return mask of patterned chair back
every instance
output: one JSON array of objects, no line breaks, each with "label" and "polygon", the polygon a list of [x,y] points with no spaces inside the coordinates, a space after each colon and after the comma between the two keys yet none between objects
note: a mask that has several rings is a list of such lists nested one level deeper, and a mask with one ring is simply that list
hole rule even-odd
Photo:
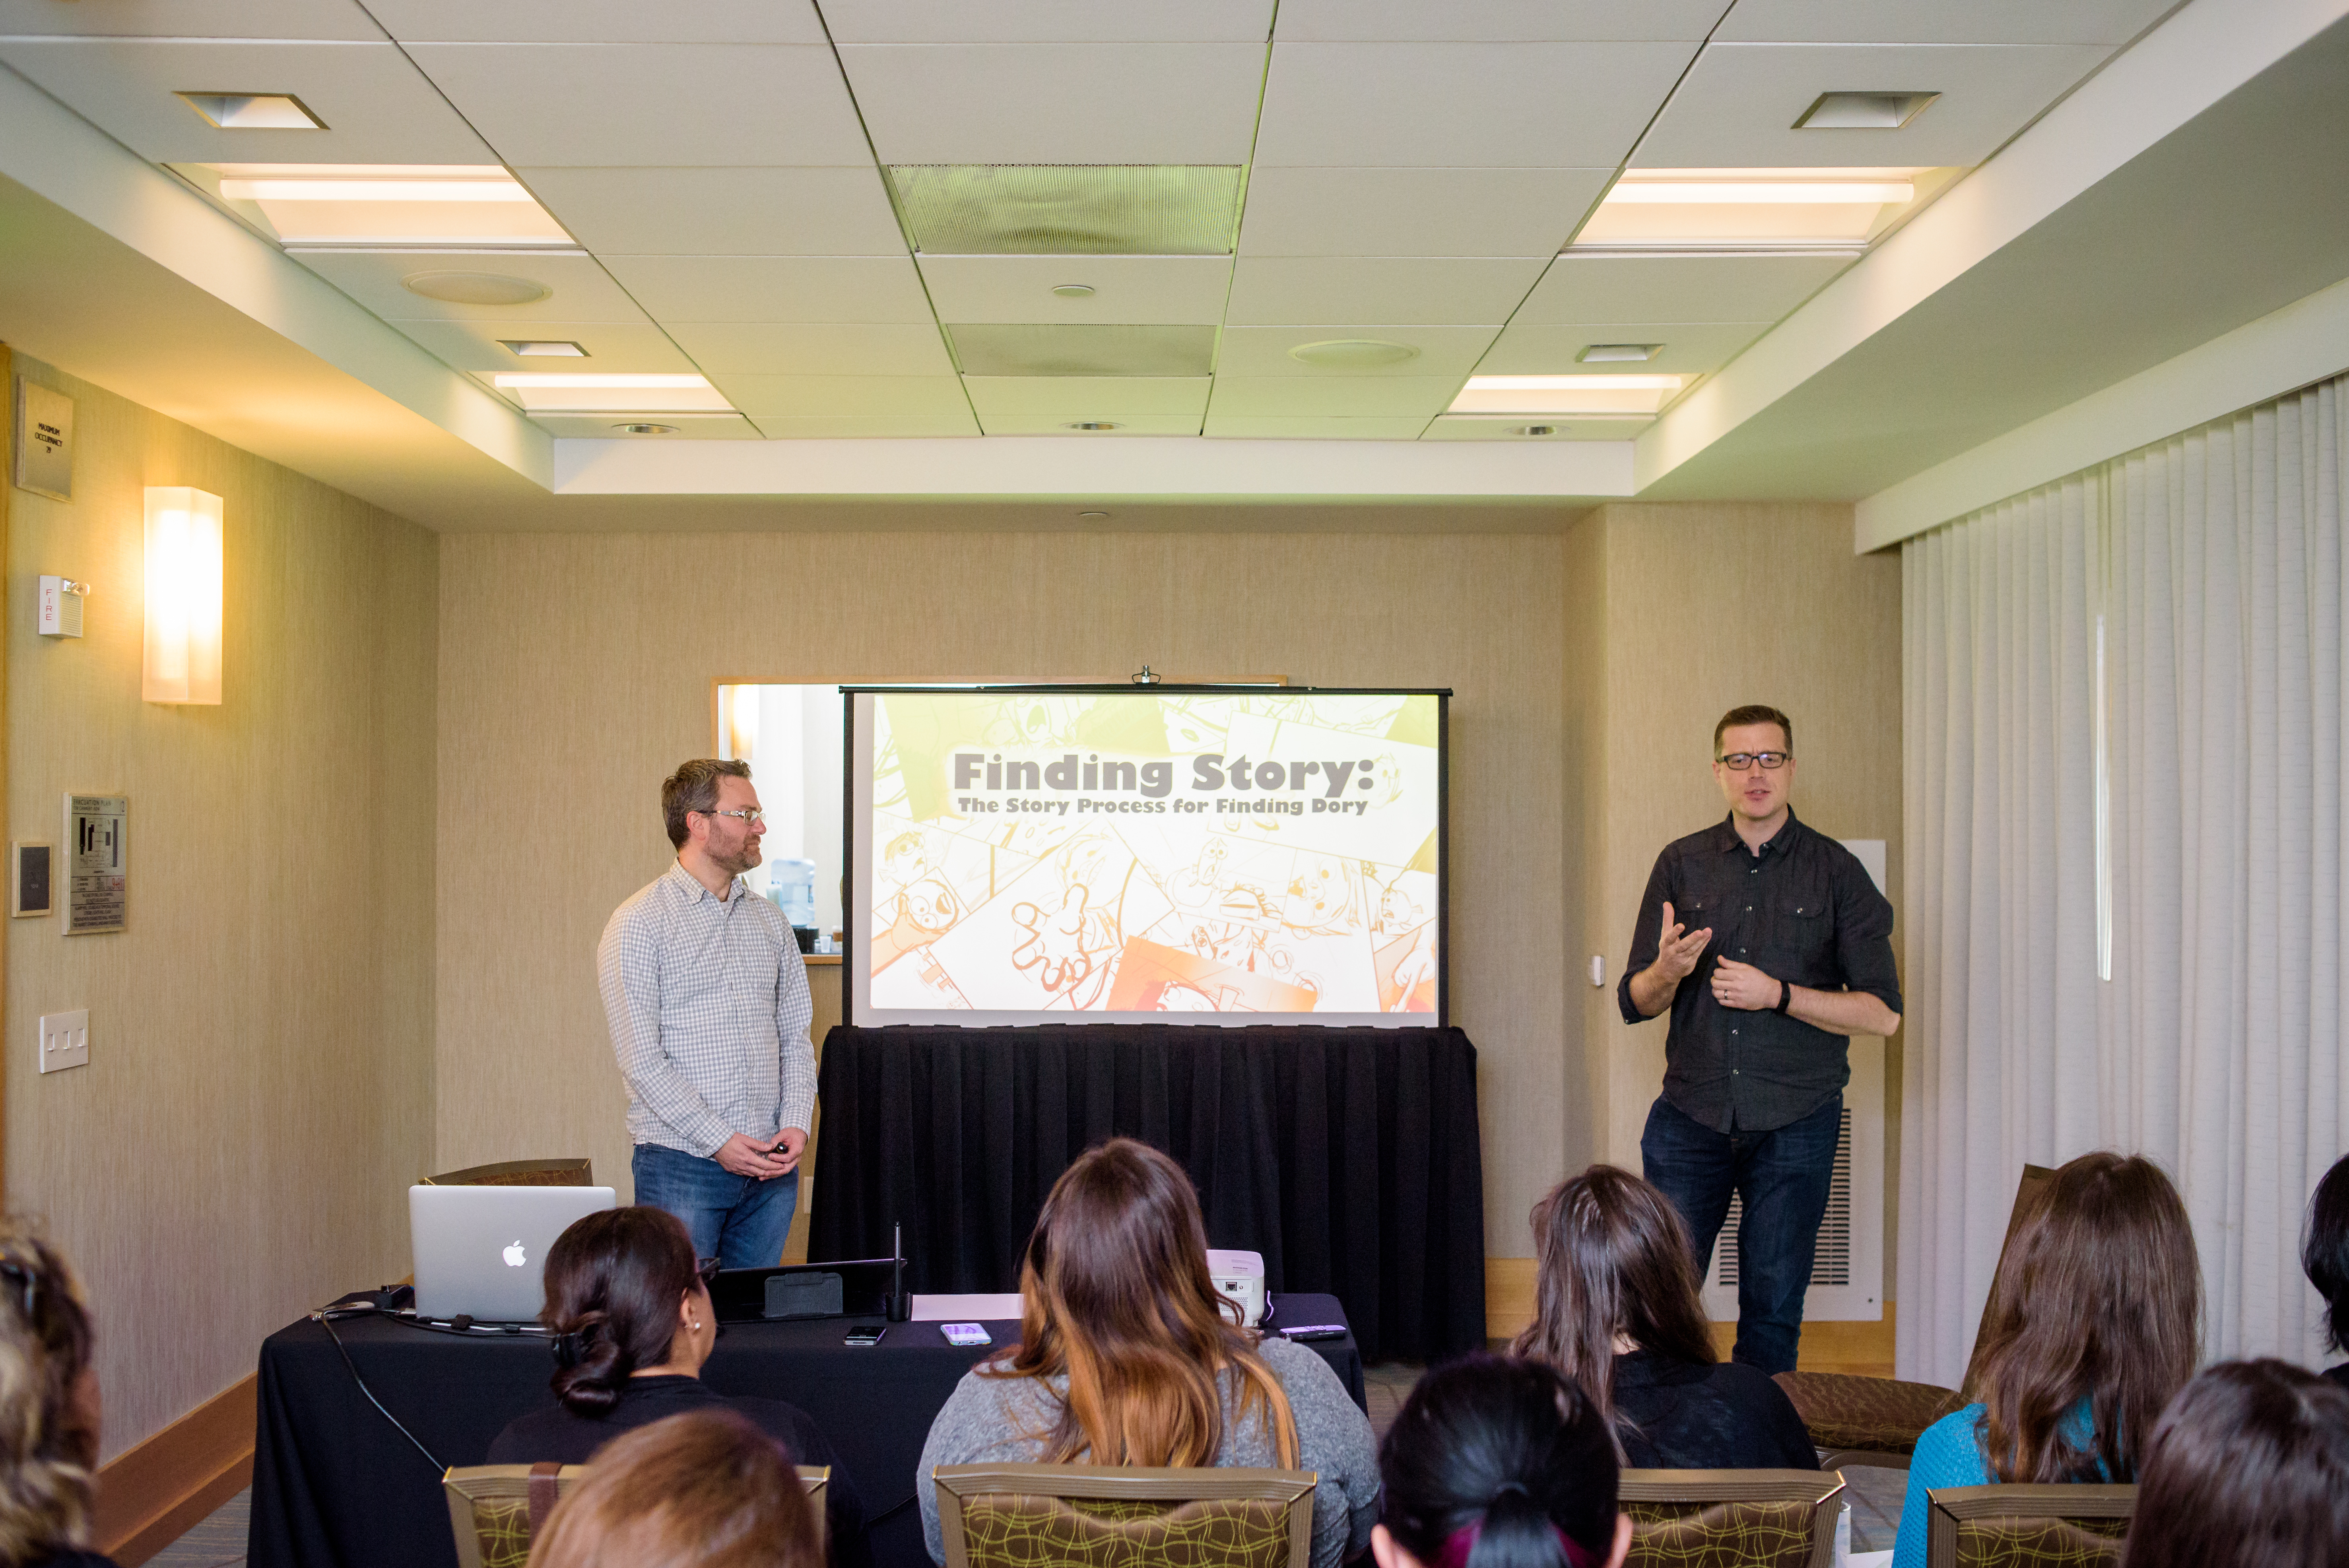
[{"label": "patterned chair back", "polygon": [[1022,1464],[937,1467],[935,1473],[947,1568],[1039,1568],[1045,1563],[1092,1568],[1308,1568],[1312,1541],[1313,1472],[1247,1469],[1173,1469]]},{"label": "patterned chair back", "polygon": [[2130,1485],[1992,1485],[1929,1491],[1928,1568],[2104,1568],[2119,1564],[2137,1489]]},{"label": "patterned chair back", "polygon": [[1831,1568],[1844,1481],[1837,1472],[1790,1470],[1625,1470],[1621,1474],[1619,1495],[1623,1511],[1633,1521],[1633,1535],[1624,1568]]},{"label": "patterned chair back", "polygon": [[[460,1568],[524,1568],[535,1533],[559,1500],[573,1491],[587,1472],[587,1466],[492,1465],[451,1468],[444,1473],[444,1489]],[[829,1467],[799,1467],[798,1473],[812,1506],[820,1545],[825,1542]]]}]

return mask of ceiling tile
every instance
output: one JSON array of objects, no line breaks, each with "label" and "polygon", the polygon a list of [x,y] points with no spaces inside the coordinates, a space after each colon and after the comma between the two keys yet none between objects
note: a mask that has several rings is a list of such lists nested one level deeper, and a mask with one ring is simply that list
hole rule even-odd
[{"label": "ceiling tile", "polygon": [[[1021,324],[1079,323],[1154,325],[1214,325],[1222,321],[1231,284],[1232,263],[1228,257],[1037,256],[923,256],[917,261],[940,319],[955,322]],[[1077,284],[1095,290],[1090,296],[1068,300],[1052,294],[1052,288]]]},{"label": "ceiling tile", "polygon": [[955,370],[936,325],[868,324],[848,325],[694,324],[675,325],[670,333],[704,373],[733,372],[793,376],[951,376]]},{"label": "ceiling tile", "polygon": [[909,256],[842,258],[643,255],[608,254],[600,259],[653,317],[664,323],[895,323],[929,325],[935,320]]},{"label": "ceiling tile", "polygon": [[869,159],[869,150],[831,50],[820,45],[734,44],[419,44],[407,51],[508,163],[516,167],[856,165]]},{"label": "ceiling tile", "polygon": [[[525,326],[512,322],[402,319],[392,323],[398,330],[457,369],[478,373],[553,371],[690,372],[699,367],[657,325],[532,320]],[[504,346],[503,339],[536,339],[575,342],[587,351],[588,358],[521,357]]]},{"label": "ceiling tile", "polygon": [[969,408],[959,379],[954,377],[788,376],[711,372],[709,378],[740,411],[757,419],[768,415],[953,415]]},{"label": "ceiling tile", "polygon": [[2066,0],[2054,5],[2041,0],[1740,0],[1713,36],[1723,42],[2016,43],[2121,45],[2176,7],[2177,0]]},{"label": "ceiling tile", "polygon": [[1273,0],[1185,0],[1179,5],[1158,0],[991,0],[981,5],[964,0],[824,0],[823,15],[835,42],[845,44],[1159,42],[1264,42],[1271,32]]},{"label": "ceiling tile", "polygon": [[1460,387],[1461,377],[1299,378],[1285,377],[1258,377],[1218,376],[1212,406],[1217,415],[1255,416],[1416,416],[1428,418],[1446,407]]},{"label": "ceiling tile", "polygon": [[823,24],[810,0],[698,0],[690,5],[649,6],[637,0],[368,0],[369,8],[390,34],[402,41],[766,43],[825,44]]},{"label": "ceiling tile", "polygon": [[1058,436],[1071,438],[1108,436],[1123,437],[1146,436],[1195,437],[1199,434],[1203,415],[1196,413],[1175,415],[1122,415],[1110,421],[1117,428],[1112,431],[1088,431],[1071,428],[1071,419],[1057,416],[1007,413],[982,413],[979,419],[985,433],[990,436],[1033,435]]},{"label": "ceiling tile", "polygon": [[967,406],[957,410],[928,415],[766,415],[754,421],[768,438],[977,438],[982,433]]},{"label": "ceiling tile", "polygon": [[964,377],[971,404],[986,424],[992,416],[1022,415],[1068,421],[1099,418],[1121,419],[1134,416],[1187,416],[1195,421],[1206,408],[1212,382],[1208,377]]},{"label": "ceiling tile", "polygon": [[[761,431],[740,414],[713,415],[647,414],[635,419],[624,414],[553,415],[541,413],[531,417],[533,422],[560,438],[634,440],[762,439]],[[634,435],[619,428],[628,423],[652,423],[671,427],[669,433]]]},{"label": "ceiling tile", "polygon": [[[592,258],[579,254],[544,255],[474,252],[296,252],[289,253],[374,314],[388,320],[473,320],[513,324],[518,336],[540,321],[649,325],[647,315]],[[553,291],[545,299],[521,305],[474,305],[444,302],[418,295],[402,287],[402,279],[431,272],[482,273],[532,280]]]},{"label": "ceiling tile", "polygon": [[1853,262],[1852,255],[1562,256],[1552,264],[1511,321],[1511,325],[1571,325],[1583,322],[1735,323],[1780,320]]},{"label": "ceiling tile", "polygon": [[1703,41],[1726,8],[1728,0],[1643,0],[1627,5],[1619,0],[1451,0],[1435,6],[1420,0],[1282,0],[1276,36],[1281,41]]},{"label": "ceiling tile", "polygon": [[[1497,418],[1441,417],[1430,422],[1420,438],[1427,440],[1630,440],[1654,422],[1652,418],[1610,420],[1519,415]],[[1547,436],[1528,436],[1523,432],[1527,426],[1549,426],[1551,433]]]},{"label": "ceiling tile", "polygon": [[1210,413],[1202,433],[1210,438],[1309,439],[1375,439],[1405,440],[1416,438],[1429,421],[1422,416],[1243,416]]},{"label": "ceiling tile", "polygon": [[1235,325],[1288,325],[1373,321],[1404,324],[1496,324],[1506,321],[1542,272],[1549,258],[1301,258],[1248,257],[1237,262],[1226,320]]},{"label": "ceiling tile", "polygon": [[[1640,143],[1630,162],[1639,168],[1969,166],[1979,163],[2089,71],[2110,51],[2100,46],[2018,46],[1718,44],[1706,46]],[[1937,91],[1941,97],[1898,130],[1795,130],[1792,125],[1823,92],[1831,91]]]},{"label": "ceiling tile", "polygon": [[[157,161],[492,163],[498,158],[392,43],[264,43],[173,39],[91,38],[0,42],[0,59],[142,156]],[[292,94],[328,127],[324,130],[220,129],[173,95],[181,90]]]},{"label": "ceiling tile", "polygon": [[1602,170],[1257,168],[1250,175],[1239,246],[1242,255],[1383,255],[1519,256],[1556,252],[1567,242],[1614,176],[1613,166]]},{"label": "ceiling tile", "polygon": [[869,163],[846,168],[523,168],[516,172],[570,232],[591,251],[626,253],[865,256],[895,253],[904,242],[879,174]]},{"label": "ceiling tile", "polygon": [[1256,166],[1527,168],[1614,168],[1630,149],[1694,51],[1687,43],[1574,43],[1284,44],[1275,45],[1255,159]]},{"label": "ceiling tile", "polygon": [[1244,164],[1255,136],[1265,49],[1259,43],[846,46],[838,51],[880,160],[885,163]]},{"label": "ceiling tile", "polygon": [[0,36],[102,36],[191,38],[215,37],[283,39],[382,41],[386,34],[356,0],[114,0],[97,5],[62,3],[58,0],[0,0]]},{"label": "ceiling tile", "polygon": [[[1217,367],[1224,376],[1324,377],[1341,376],[1396,377],[1466,376],[1495,337],[1494,326],[1347,325],[1343,326],[1231,326],[1223,331]],[[1347,339],[1397,343],[1419,349],[1417,356],[1389,365],[1343,369],[1305,363],[1291,356],[1290,350],[1303,345]]]},{"label": "ceiling tile", "polygon": [[[1615,370],[1664,374],[1702,374],[1716,370],[1769,329],[1772,322],[1736,324],[1597,323],[1568,325],[1512,325],[1504,330],[1475,369],[1485,375],[1541,375],[1596,373]],[[1645,362],[1584,365],[1576,356],[1592,344],[1661,344],[1657,357]]]}]

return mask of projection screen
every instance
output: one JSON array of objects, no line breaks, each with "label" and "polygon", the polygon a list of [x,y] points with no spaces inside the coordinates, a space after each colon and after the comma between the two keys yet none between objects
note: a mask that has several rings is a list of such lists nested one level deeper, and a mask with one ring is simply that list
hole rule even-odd
[{"label": "projection screen", "polygon": [[848,861],[847,1019],[853,1023],[986,1026],[1071,1021],[1420,1026],[1444,1021],[1446,691],[1171,686],[848,687],[845,769]]}]

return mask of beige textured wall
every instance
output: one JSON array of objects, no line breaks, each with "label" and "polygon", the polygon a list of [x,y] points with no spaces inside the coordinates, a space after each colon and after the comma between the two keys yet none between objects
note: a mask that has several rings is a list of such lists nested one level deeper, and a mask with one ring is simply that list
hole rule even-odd
[{"label": "beige textured wall", "polygon": [[[1804,820],[1835,837],[1886,839],[1891,900],[1901,905],[1900,577],[1897,554],[1853,556],[1850,508],[1842,504],[1609,504],[1580,521],[1567,537],[1570,606],[1596,620],[1604,659],[1602,744],[1592,762],[1590,925],[1596,944],[1575,954],[1578,970],[1594,952],[1605,956],[1608,988],[1595,991],[1579,974],[1586,1047],[1606,1082],[1606,1158],[1638,1170],[1640,1131],[1663,1078],[1664,1024],[1624,1025],[1614,1000],[1638,904],[1657,852],[1669,841],[1721,819],[1727,810],[1708,767],[1713,726],[1728,707],[1755,701],[1781,707],[1795,723],[1799,770],[1793,805]],[[1898,1037],[1888,1055],[1888,1218],[1898,1189]]]},{"label": "beige textured wall", "polygon": [[590,1154],[601,1176],[626,1184],[625,1094],[611,1058],[594,984],[593,949],[610,910],[668,860],[657,810],[657,784],[676,761],[710,748],[709,682],[718,676],[780,681],[1123,677],[1143,663],[1199,677],[1278,672],[1300,683],[1454,686],[1454,1016],[1480,1047],[1490,1250],[1526,1253],[1524,1211],[1560,1165],[1568,1079],[1559,938],[1566,903],[1558,810],[1561,735],[1560,541],[1557,535],[452,535],[441,541],[437,1158],[445,1167],[534,1154]]},{"label": "beige textured wall", "polygon": [[[263,1336],[333,1294],[408,1271],[405,1192],[430,1154],[431,863],[436,542],[423,530],[22,357],[16,369],[77,397],[76,500],[65,505],[16,490],[8,542],[6,705],[9,838],[58,841],[66,790],[129,793],[129,930],[65,938],[59,916],[10,921],[6,933],[6,1186],[12,1210],[42,1216],[86,1275],[98,1311],[109,1457],[252,1372]],[[224,702],[217,707],[152,707],[140,701],[144,486],[187,483],[222,495],[225,503]],[[85,1006],[91,1014],[91,1065],[43,1077],[33,1067],[37,1014]],[[43,639],[34,631],[35,577],[47,572],[92,581],[83,640]]]}]

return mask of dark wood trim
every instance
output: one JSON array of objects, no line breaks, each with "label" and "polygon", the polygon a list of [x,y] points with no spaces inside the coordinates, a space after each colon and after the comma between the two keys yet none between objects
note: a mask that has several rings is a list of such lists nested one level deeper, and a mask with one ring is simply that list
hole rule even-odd
[{"label": "dark wood trim", "polygon": [[257,1414],[257,1377],[249,1376],[103,1467],[99,1472],[93,1544],[125,1568],[137,1568],[251,1483]]}]

